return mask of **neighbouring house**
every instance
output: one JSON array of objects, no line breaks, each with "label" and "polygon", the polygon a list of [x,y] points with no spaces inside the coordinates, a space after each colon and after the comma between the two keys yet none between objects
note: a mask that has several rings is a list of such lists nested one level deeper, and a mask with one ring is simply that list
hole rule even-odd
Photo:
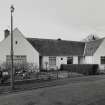
[{"label": "neighbouring house", "polygon": [[[105,40],[104,38],[93,41],[88,42],[84,42],[70,41],[59,39],[56,40],[52,39],[47,39],[31,38],[27,38],[16,28],[13,33],[14,41],[13,39],[14,57],[14,63],[21,63],[26,62],[31,63],[36,66],[41,70],[41,69],[50,70],[55,70],[59,69],[61,64],[99,64],[101,69],[104,69],[105,61]],[[4,62],[11,62],[10,52],[11,44],[11,38],[10,34],[8,30],[5,30],[5,36],[4,40],[0,42],[0,62],[1,64]]]}]

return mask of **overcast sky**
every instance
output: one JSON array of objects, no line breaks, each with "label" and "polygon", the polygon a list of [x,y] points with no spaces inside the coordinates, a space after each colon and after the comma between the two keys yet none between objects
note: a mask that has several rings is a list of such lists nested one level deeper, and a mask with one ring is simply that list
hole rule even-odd
[{"label": "overcast sky", "polygon": [[84,39],[87,35],[92,34],[96,34],[101,37],[105,37],[105,0],[0,0],[0,40],[2,40],[4,35],[3,30],[7,28],[10,28],[10,5],[13,4],[15,8],[14,15],[14,27],[17,27],[23,33],[25,37],[30,37],[45,38],[49,38],[58,39],[58,38],[70,40],[80,40]]}]

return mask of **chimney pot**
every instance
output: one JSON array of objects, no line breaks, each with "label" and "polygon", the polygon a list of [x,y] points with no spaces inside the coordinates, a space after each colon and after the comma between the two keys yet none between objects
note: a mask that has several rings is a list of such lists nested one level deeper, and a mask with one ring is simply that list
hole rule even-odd
[{"label": "chimney pot", "polygon": [[4,37],[6,38],[10,35],[10,31],[7,29],[5,30],[4,31]]}]

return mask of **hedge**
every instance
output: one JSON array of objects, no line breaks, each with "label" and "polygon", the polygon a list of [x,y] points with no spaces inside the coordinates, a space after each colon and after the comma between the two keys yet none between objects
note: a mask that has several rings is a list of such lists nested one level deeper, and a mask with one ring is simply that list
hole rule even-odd
[{"label": "hedge", "polygon": [[67,71],[80,73],[86,75],[96,75],[98,72],[98,64],[62,64],[60,68],[60,70],[66,70]]}]

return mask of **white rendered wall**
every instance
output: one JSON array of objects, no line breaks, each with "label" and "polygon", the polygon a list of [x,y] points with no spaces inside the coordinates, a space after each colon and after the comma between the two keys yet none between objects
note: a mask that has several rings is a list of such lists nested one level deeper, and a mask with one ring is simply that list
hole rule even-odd
[{"label": "white rendered wall", "polygon": [[[54,68],[56,71],[56,69],[60,69],[61,64],[67,64],[67,57],[69,56],[56,56],[56,65],[54,66],[50,66],[49,63],[49,56],[43,56],[42,61],[42,65],[43,69],[46,69],[46,61],[47,63],[47,67],[48,71],[50,68]],[[77,56],[73,56],[73,64],[78,64],[78,57]],[[62,58],[62,59],[61,60],[61,58]]]},{"label": "white rendered wall", "polygon": [[79,60],[78,64],[85,64],[85,57],[81,56],[78,58]]},{"label": "white rendered wall", "polygon": [[[47,56],[43,56],[42,59],[42,68],[46,70],[47,69],[48,71],[49,67],[49,57]],[[47,63],[47,64],[46,65],[46,63]]]},{"label": "white rendered wall", "polygon": [[[57,60],[56,64],[58,69],[60,69],[61,64],[67,64],[67,57],[65,56],[57,56],[57,58],[56,62]],[[61,59],[62,59],[62,60],[61,61]]]},{"label": "white rendered wall", "polygon": [[95,53],[93,57],[94,57],[94,64],[99,64],[101,69],[103,70],[104,69],[105,71],[105,64],[101,64],[100,59],[101,56],[105,56],[105,38]]},{"label": "white rendered wall", "polygon": [[[15,29],[13,33],[13,37],[14,41],[13,39],[14,49],[14,55],[26,55],[27,57],[27,62],[32,63],[33,63],[39,67],[39,54],[32,46],[24,37],[21,32],[17,29]],[[0,43],[0,62],[6,62],[6,55],[10,55],[10,43],[11,39],[10,35]],[[17,45],[16,43],[17,40]]]},{"label": "white rendered wall", "polygon": [[84,60],[85,64],[93,64],[93,56],[85,56],[85,62]]},{"label": "white rendered wall", "polygon": [[73,56],[73,64],[78,64],[78,56]]},{"label": "white rendered wall", "polygon": [[93,57],[94,57],[94,63],[99,64],[101,64],[100,59],[101,56],[105,56],[105,39],[104,39],[100,46],[95,53]]}]

